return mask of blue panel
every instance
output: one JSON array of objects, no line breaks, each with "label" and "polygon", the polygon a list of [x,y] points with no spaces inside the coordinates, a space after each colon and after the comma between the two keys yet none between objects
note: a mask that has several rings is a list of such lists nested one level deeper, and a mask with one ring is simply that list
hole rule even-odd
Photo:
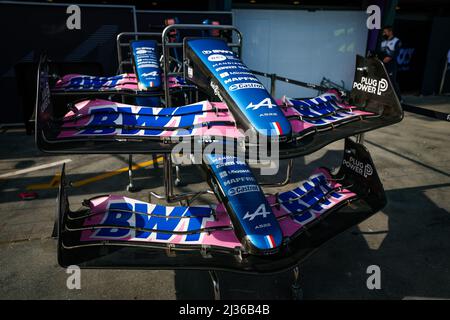
[{"label": "blue panel", "polygon": [[140,90],[146,90],[159,89],[161,85],[161,71],[159,65],[159,56],[157,52],[157,45],[156,41],[152,40],[145,40],[141,41],[131,41],[131,50],[135,66],[136,75],[138,79],[138,85]]},{"label": "blue panel", "polygon": [[282,242],[282,233],[277,220],[263,193],[249,167],[246,163],[233,156],[226,156],[210,154],[206,155],[207,163],[210,167],[228,202],[229,214],[234,217],[233,222],[237,221],[245,234],[248,241],[251,245],[259,250],[268,250],[279,246]]}]

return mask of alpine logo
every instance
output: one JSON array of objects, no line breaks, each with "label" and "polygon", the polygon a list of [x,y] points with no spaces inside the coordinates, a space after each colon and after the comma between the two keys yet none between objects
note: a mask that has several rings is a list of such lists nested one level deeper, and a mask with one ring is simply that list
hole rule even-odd
[{"label": "alpine logo", "polygon": [[158,76],[158,71],[151,71],[153,72],[143,73],[142,75],[143,77],[154,76]]},{"label": "alpine logo", "polygon": [[272,107],[276,107],[277,105],[272,103],[272,99],[269,97],[262,100],[262,101],[257,104],[253,104],[253,102],[252,102],[245,108],[248,109],[256,110],[259,109],[261,107],[263,107],[271,109]]},{"label": "alpine logo", "polygon": [[388,89],[388,84],[387,80],[383,78],[379,80],[366,77],[361,77],[361,78],[360,82],[354,82],[352,87],[358,90],[373,94],[380,95]]},{"label": "alpine logo", "polygon": [[244,219],[248,219],[249,221],[253,221],[255,217],[260,216],[261,216],[264,218],[271,214],[270,212],[266,210],[266,207],[264,203],[257,208],[255,212],[251,214],[248,211],[243,218]]},{"label": "alpine logo", "polygon": [[355,157],[350,156],[348,160],[346,159],[343,160],[343,165],[345,166],[351,170],[365,177],[366,178],[372,175],[373,173],[373,169],[371,165],[367,163],[365,164],[357,159],[353,158]]}]

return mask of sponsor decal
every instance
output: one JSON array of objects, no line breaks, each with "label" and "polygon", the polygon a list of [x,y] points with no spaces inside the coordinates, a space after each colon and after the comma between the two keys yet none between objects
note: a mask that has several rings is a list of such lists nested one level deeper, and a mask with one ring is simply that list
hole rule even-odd
[{"label": "sponsor decal", "polygon": [[239,83],[237,84],[232,84],[228,89],[229,91],[233,91],[247,89],[260,89],[265,90],[264,86],[262,84],[258,83]]},{"label": "sponsor decal", "polygon": [[259,186],[254,184],[252,185],[246,185],[230,188],[228,191],[228,196],[233,196],[239,194],[250,192],[259,192],[260,190]]},{"label": "sponsor decal", "polygon": [[218,72],[223,70],[230,69],[234,70],[239,69],[246,71],[250,71],[249,70],[246,66],[242,65],[225,65],[227,66],[223,66],[215,68],[216,71]]},{"label": "sponsor decal", "polygon": [[204,55],[215,54],[232,54],[234,53],[230,50],[217,49],[213,49],[211,50],[202,50],[202,52]]},{"label": "sponsor decal", "polygon": [[233,169],[226,171],[230,174],[244,174],[252,172],[248,169]]},{"label": "sponsor decal", "polygon": [[256,226],[255,229],[259,229],[268,228],[272,226],[272,224],[270,223],[264,223],[266,224],[261,224]]},{"label": "sponsor decal", "polygon": [[[123,202],[123,200],[118,202],[112,201],[108,204],[108,210],[99,224],[103,225],[131,227],[146,229],[173,231],[191,231],[198,230],[204,227],[207,221],[213,221],[213,217],[206,216],[197,218],[187,219],[188,223],[180,217],[186,216],[187,212],[186,207],[171,207],[155,206],[144,203],[137,203]],[[103,228],[95,231],[90,237],[91,239],[95,238],[102,239],[125,239],[132,238],[136,240],[154,240],[162,242],[170,242],[176,235],[169,233],[162,233],[116,228]],[[181,243],[199,242],[203,236],[202,232],[183,235]],[[120,210],[125,210],[141,212],[156,213],[167,216],[167,218],[155,216],[141,215],[135,215],[131,212],[117,211]]]},{"label": "sponsor decal", "polygon": [[218,62],[212,65],[213,69],[214,68],[222,66],[236,66],[234,67],[245,69],[249,69],[239,61],[224,61],[222,62]]},{"label": "sponsor decal", "polygon": [[358,90],[369,93],[373,94],[380,95],[388,89],[388,83],[386,79],[382,78],[379,80],[367,77],[361,77],[361,78],[360,82],[354,82],[352,87]]},{"label": "sponsor decal", "polygon": [[224,72],[219,75],[223,78],[232,75],[246,75],[251,76],[255,75],[251,72],[247,71],[227,71],[229,72]]},{"label": "sponsor decal", "polygon": [[213,62],[217,61],[221,61],[226,60],[226,57],[224,55],[218,54],[213,54],[208,57],[208,60]]},{"label": "sponsor decal", "polygon": [[121,79],[117,78],[97,77],[83,76],[79,76],[81,77],[75,77],[70,79],[69,86],[68,84],[67,88],[76,89],[80,88],[89,89],[99,89],[102,87],[111,87],[116,86]]},{"label": "sponsor decal", "polygon": [[223,178],[227,176],[228,176],[227,172],[220,172],[219,175],[222,179]]},{"label": "sponsor decal", "polygon": [[257,78],[253,76],[249,77],[248,76],[246,77],[233,77],[225,80],[224,83],[225,84],[227,84],[231,82],[248,81],[258,81],[258,79]]}]

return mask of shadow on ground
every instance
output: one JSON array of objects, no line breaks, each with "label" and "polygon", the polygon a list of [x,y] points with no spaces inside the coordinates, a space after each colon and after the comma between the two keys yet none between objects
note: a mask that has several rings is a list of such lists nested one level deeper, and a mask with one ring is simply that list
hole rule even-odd
[{"label": "shadow on ground", "polygon": [[[450,217],[449,212],[439,206],[439,199],[445,200],[445,191],[434,201],[427,196],[427,190],[450,187],[450,183],[409,188],[387,190],[388,204],[380,214],[386,215],[388,222],[387,229],[373,232],[361,230],[354,226],[327,243],[300,265],[302,285],[305,299],[402,299],[410,297],[450,298],[450,260],[447,255],[449,251]],[[286,272],[275,275],[245,275],[227,272],[218,272],[222,299],[291,299],[292,272]],[[178,299],[210,299],[214,298],[211,280],[207,271],[175,271],[176,295]],[[381,270],[381,290],[369,290],[365,284],[369,275],[365,272],[370,265],[378,265]],[[379,233],[386,233],[379,248],[371,249],[366,238]],[[314,163],[308,166],[315,167]]]}]

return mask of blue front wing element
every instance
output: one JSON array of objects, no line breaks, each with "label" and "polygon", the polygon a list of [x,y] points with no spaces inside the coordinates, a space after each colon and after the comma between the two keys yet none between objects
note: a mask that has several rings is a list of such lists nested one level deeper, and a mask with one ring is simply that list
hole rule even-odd
[{"label": "blue front wing element", "polygon": [[[202,228],[202,224],[203,218],[212,216],[212,209],[205,207],[184,207],[180,206],[170,208],[169,211],[167,207],[160,205],[153,205],[150,209],[148,203],[136,203],[133,207],[133,204],[124,201],[110,204],[106,217],[102,223],[103,225],[127,227],[132,227],[133,225],[137,228],[152,230],[156,235],[155,240],[167,240],[174,236],[172,233],[180,224],[183,217],[189,217],[188,222],[187,232],[193,232]],[[130,230],[126,228],[102,228],[97,231],[96,236],[110,238],[120,238],[130,235]],[[152,232],[148,231],[136,231],[133,238],[140,239],[145,239],[149,237]],[[200,237],[200,233],[193,233],[186,235],[186,241],[198,241]],[[156,216],[151,216],[145,213],[149,213]],[[164,232],[156,233],[156,230]],[[135,212],[141,213],[143,214],[135,214]]]},{"label": "blue front wing element", "polygon": [[[161,86],[161,70],[159,64],[159,56],[157,50],[157,42],[153,40],[144,40],[142,41],[132,41],[130,45],[136,74],[138,81],[138,86],[139,90],[159,90]],[[136,105],[157,106],[161,105],[160,98],[158,97],[136,97]]]},{"label": "blue front wing element", "polygon": [[228,156],[212,154],[206,156],[206,162],[214,175],[217,183],[222,191],[228,211],[238,236],[243,244],[247,246],[250,252],[262,253],[266,250],[272,250],[281,245],[283,236],[277,220],[254,176],[246,162],[233,156]]},{"label": "blue front wing element", "polygon": [[138,81],[138,85],[140,90],[146,90],[159,89],[161,85],[161,72],[159,64],[159,57],[157,51],[157,45],[156,41],[152,40],[144,40],[142,41],[132,41],[130,45],[134,63],[135,65],[135,70]]},{"label": "blue front wing element", "polygon": [[221,85],[223,89],[212,88],[219,95],[225,93],[229,95],[233,102],[229,107],[232,112],[236,113],[235,106],[239,109],[238,113],[243,115],[246,118],[249,125],[257,130],[257,132],[266,136],[288,136],[292,133],[290,124],[274,100],[261,83],[255,76],[241,61],[224,41],[220,39],[210,39],[192,39],[187,42],[188,45],[206,67],[212,75]]}]

